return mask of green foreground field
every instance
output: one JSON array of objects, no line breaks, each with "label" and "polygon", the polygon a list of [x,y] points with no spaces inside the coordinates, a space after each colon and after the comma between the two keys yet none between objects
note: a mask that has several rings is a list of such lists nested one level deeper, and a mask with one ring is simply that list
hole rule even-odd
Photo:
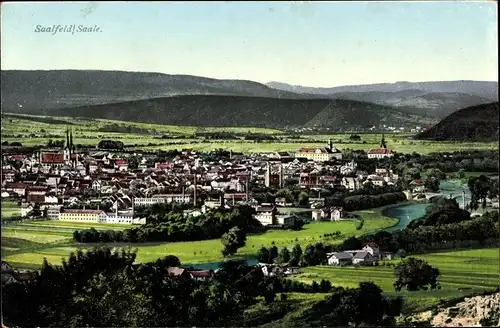
[{"label": "green foreground field", "polygon": [[[442,289],[433,291],[401,292],[395,292],[392,285],[394,281],[393,268],[380,266],[374,267],[345,268],[320,266],[316,267],[302,268],[299,274],[291,278],[301,281],[310,283],[314,280],[318,281],[322,279],[330,280],[334,286],[350,287],[354,288],[358,287],[360,282],[371,281],[381,287],[387,296],[402,296],[405,301],[403,309],[404,315],[427,310],[439,304],[440,300],[450,300],[468,296],[477,293],[494,290],[500,286],[500,270],[499,261],[500,251],[496,249],[477,249],[459,251],[434,253],[415,257],[426,260],[432,265],[440,269],[441,273],[439,280]],[[277,301],[282,304],[286,303],[290,308],[284,316],[279,316],[267,324],[259,327],[264,328],[287,327],[294,326],[302,313],[308,309],[316,302],[325,298],[329,294],[321,293],[289,293],[286,301]],[[255,312],[261,315],[269,313],[272,317],[272,306],[260,303],[249,310],[250,313]],[[394,259],[392,263],[398,263]]]},{"label": "green foreground field", "polygon": [[[2,258],[17,267],[24,268],[36,268],[40,266],[44,258],[55,264],[60,264],[62,259],[78,249],[93,246],[92,244],[77,244],[72,241],[72,232],[76,229],[81,229],[93,227],[97,229],[124,229],[130,226],[116,225],[97,225],[93,224],[55,221],[39,221],[10,224],[2,230]],[[246,246],[238,251],[237,257],[253,257],[261,246],[270,247],[273,241],[277,247],[292,247],[297,243],[304,247],[308,244],[321,241],[340,242],[347,237],[372,232],[389,227],[397,223],[397,219],[381,216],[380,209],[356,212],[366,218],[362,230],[356,230],[357,221],[323,222],[314,222],[305,226],[303,230],[298,231],[280,230],[271,230],[263,234],[248,235]],[[137,261],[142,262],[150,262],[167,255],[175,255],[184,263],[194,264],[199,263],[215,262],[223,260],[221,253],[222,246],[219,239],[189,242],[128,244],[114,243],[108,245],[115,247],[130,246],[138,250]],[[338,231],[341,231],[341,235],[334,238],[326,238],[321,235]],[[25,242],[23,247],[18,247],[21,239]]]},{"label": "green foreground field", "polygon": [[21,215],[21,211],[19,206],[17,202],[11,201],[6,201],[2,200],[1,205],[1,220],[4,221],[8,221]]},{"label": "green foreground field", "polygon": [[[36,118],[26,119],[6,117],[2,124],[2,141],[12,142],[16,141],[28,146],[45,145],[50,140],[64,140],[66,126],[70,125],[73,130],[73,139],[75,144],[90,145],[95,146],[102,139],[114,139],[122,141],[126,145],[138,145],[137,148],[148,150],[156,150],[191,149],[201,151],[208,151],[222,148],[238,152],[253,153],[279,151],[296,151],[303,147],[323,147],[328,139],[332,139],[338,149],[368,150],[379,146],[381,134],[361,134],[362,142],[349,142],[350,133],[323,135],[314,135],[290,136],[279,130],[247,127],[223,127],[201,128],[189,126],[170,126],[120,121],[79,119],[64,117],[54,117],[60,124],[37,122]],[[439,142],[412,140],[409,133],[387,133],[386,138],[387,146],[397,152],[406,153],[416,152],[423,154],[434,152],[470,150],[498,149],[499,142]],[[257,142],[246,140],[206,140],[192,136],[197,132],[257,133],[276,136],[276,140],[261,142]],[[147,134],[102,132],[101,128],[111,124],[115,124],[154,131]],[[164,134],[168,138],[160,138]]]},{"label": "green foreground field", "polygon": [[[395,296],[401,295],[419,310],[437,303],[441,299],[448,299],[493,289],[500,287],[500,250],[496,248],[464,250],[457,251],[434,253],[415,256],[426,261],[440,270],[441,274],[439,280],[442,287],[440,290],[411,292],[404,291],[399,293],[394,291],[393,283],[395,280],[392,267],[381,266],[375,267],[340,267],[320,266],[301,269],[301,273],[292,278],[297,280],[310,283],[314,280],[326,279],[331,281],[333,285],[348,287],[357,287],[361,281],[371,281],[378,285],[389,295]],[[397,264],[399,260],[388,261]]]}]

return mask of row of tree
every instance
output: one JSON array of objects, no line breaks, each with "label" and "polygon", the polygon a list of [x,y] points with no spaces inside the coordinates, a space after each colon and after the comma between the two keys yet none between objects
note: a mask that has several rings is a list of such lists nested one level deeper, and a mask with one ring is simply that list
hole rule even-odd
[{"label": "row of tree", "polygon": [[74,231],[73,235],[73,239],[78,242],[86,243],[107,242],[150,242],[167,241],[171,242],[203,240],[220,238],[233,227],[237,227],[246,233],[265,231],[260,222],[253,217],[254,209],[248,206],[238,206],[231,209],[225,209],[221,208],[195,217],[184,213],[180,207],[171,208],[169,212],[157,214],[151,223],[121,231],[104,230],[99,231],[94,228]]},{"label": "row of tree", "polygon": [[295,244],[291,252],[286,246],[280,250],[275,246],[269,248],[263,247],[258,251],[257,256],[259,263],[265,263],[269,264],[273,263],[280,264],[286,264],[292,266],[298,266],[300,259],[302,255],[302,250],[299,244]]},{"label": "row of tree", "polygon": [[[422,253],[433,250],[439,250],[445,248],[455,248],[459,246],[472,244],[483,245],[488,245],[495,240],[498,246],[498,236],[500,233],[500,225],[498,212],[488,212],[481,217],[463,221],[438,225],[422,225],[413,229],[409,228],[393,232],[381,231],[374,234],[367,235],[360,237],[350,237],[346,239],[340,244],[334,245],[323,243],[310,244],[306,246],[299,260],[298,265],[302,267],[308,266],[325,265],[327,262],[327,253],[337,252],[349,250],[361,249],[365,243],[375,242],[379,247],[381,251],[389,252],[399,254],[415,254]],[[452,246],[445,247],[448,243]]]},{"label": "row of tree", "polygon": [[379,207],[398,203],[403,201],[407,199],[403,192],[396,192],[394,193],[388,193],[377,195],[369,195],[349,196],[344,199],[344,211],[354,211],[367,209]]},{"label": "row of tree", "polygon": [[105,249],[92,249],[84,253],[80,251],[63,261],[63,266],[54,266],[45,261],[33,282],[14,282],[2,288],[2,312],[4,323],[14,326],[79,327],[85,326],[102,327],[235,326],[246,326],[244,312],[261,298],[270,305],[275,299],[276,294],[310,288],[320,292],[328,291],[330,295],[323,301],[317,303],[307,312],[296,319],[303,326],[315,326],[319,321],[322,325],[335,326],[359,325],[368,326],[395,326],[395,317],[401,314],[402,298],[386,298],[379,287],[371,283],[361,283],[359,288],[333,288],[325,281],[310,287],[278,278],[264,276],[260,268],[246,266],[236,262],[229,261],[222,264],[220,269],[209,280],[197,281],[188,277],[168,275],[167,268],[173,264],[178,264],[174,257],[145,264],[135,264],[136,252]]}]

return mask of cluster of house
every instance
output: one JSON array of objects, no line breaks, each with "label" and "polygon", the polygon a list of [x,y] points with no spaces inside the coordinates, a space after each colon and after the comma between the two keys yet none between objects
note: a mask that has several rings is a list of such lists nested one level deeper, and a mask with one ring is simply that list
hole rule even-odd
[{"label": "cluster of house", "polygon": [[338,265],[342,266],[353,265],[374,265],[383,259],[390,260],[392,259],[392,254],[387,252],[380,252],[379,246],[374,243],[368,243],[360,250],[348,250],[341,252],[327,253],[327,261],[328,265],[336,266]]},{"label": "cluster of house", "polygon": [[[211,208],[230,207],[240,203],[246,203],[256,208],[256,218],[266,225],[282,225],[294,219],[293,215],[280,214],[278,207],[293,205],[284,199],[277,198],[274,204],[260,204],[249,196],[249,185],[263,185],[267,187],[283,187],[286,180],[295,180],[301,187],[319,190],[330,185],[342,186],[349,190],[356,190],[370,181],[374,184],[393,183],[399,178],[390,170],[380,169],[374,174],[358,171],[355,161],[342,161],[342,153],[334,148],[330,140],[328,147],[312,149],[306,148],[300,150],[295,156],[280,151],[272,154],[250,155],[236,154],[228,160],[214,160],[194,151],[187,151],[166,162],[154,162],[154,155],[117,153],[96,150],[83,154],[76,151],[72,141],[72,136],[68,133],[65,147],[61,149],[48,149],[28,155],[4,153],[2,167],[2,198],[14,198],[21,201],[21,217],[27,217],[36,210],[42,211],[44,217],[58,220],[102,223],[145,224],[145,218],[134,217],[134,208],[161,203],[193,203],[202,207],[200,211],[189,211],[190,215],[196,216]],[[313,215],[313,219],[337,219],[341,217],[341,209],[325,209],[322,213]],[[215,191],[223,195],[219,198],[200,199],[202,192],[210,193]],[[14,166],[5,163],[7,159],[16,160],[19,165]],[[129,167],[129,156],[135,156],[134,167]],[[313,209],[323,206],[319,197]],[[336,163],[327,165],[323,162],[334,158]],[[308,158],[306,162],[297,158]]]}]

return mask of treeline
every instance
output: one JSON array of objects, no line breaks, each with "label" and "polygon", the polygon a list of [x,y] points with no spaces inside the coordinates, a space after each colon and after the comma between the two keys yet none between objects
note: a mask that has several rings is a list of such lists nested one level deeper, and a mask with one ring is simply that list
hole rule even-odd
[{"label": "treeline", "polygon": [[102,149],[112,149],[117,150],[115,149],[121,150],[125,149],[123,148],[125,147],[123,142],[115,140],[102,140],[98,143],[97,148]]},{"label": "treeline", "polygon": [[[277,294],[281,292],[281,300],[286,301],[287,292],[326,292],[331,293],[325,300],[317,303],[308,311],[298,316],[294,323],[303,326],[324,326],[329,322],[335,326],[346,326],[353,324],[357,326],[378,325],[395,326],[395,318],[402,313],[402,297],[390,298],[384,296],[381,289],[373,283],[362,282],[358,288],[333,288],[328,281],[314,282],[310,285],[273,276],[265,276],[259,267],[247,266],[235,261],[222,262],[219,270],[206,280],[198,281],[187,276],[169,275],[167,269],[172,266],[179,266],[180,262],[172,255],[152,263],[134,264],[137,253],[123,250],[112,251],[108,248],[82,251],[70,255],[61,266],[53,266],[45,260],[41,269],[30,282],[15,282],[2,288],[2,318],[9,326],[100,327],[193,327],[252,326],[256,323],[265,324],[279,319],[261,311],[245,311],[262,300],[269,306],[284,304],[275,302]],[[343,299],[342,308],[335,301]],[[283,315],[290,309],[285,307]]]},{"label": "treeline", "polygon": [[422,226],[438,226],[470,220],[471,219],[470,212],[460,208],[455,200],[442,197],[437,197],[432,200],[432,202],[426,209],[426,213],[423,218],[414,220],[407,225],[407,229],[415,229]]},{"label": "treeline", "polygon": [[350,237],[345,240],[341,244],[333,245],[322,243],[311,244],[307,245],[302,254],[298,263],[301,267],[321,265],[327,264],[327,253],[337,252],[360,249],[367,243],[374,242],[378,245],[381,251],[385,252],[409,254],[418,254],[431,251],[460,248],[474,246],[480,247],[489,246],[499,246],[498,236],[500,231],[498,212],[488,212],[483,215],[483,217],[455,223],[433,226],[421,226],[415,229],[406,229],[393,232],[382,231],[361,237]]},{"label": "treeline", "polygon": [[50,117],[34,116],[17,115],[13,114],[1,114],[6,118],[13,118],[21,120],[26,120],[36,122],[49,124],[66,125],[74,125],[72,122],[56,119]]},{"label": "treeline", "polygon": [[236,134],[228,132],[221,131],[219,132],[196,132],[194,136],[200,138],[204,138],[214,140],[237,140],[241,139],[237,137]]},{"label": "treeline", "polygon": [[379,207],[388,205],[393,204],[404,201],[407,199],[403,192],[396,192],[392,193],[388,193],[377,195],[367,195],[349,196],[344,199],[344,211],[354,211],[367,209]]},{"label": "treeline", "polygon": [[167,213],[163,216],[157,215],[154,222],[121,231],[113,231],[111,230],[99,231],[93,228],[82,230],[77,230],[73,232],[73,239],[78,242],[84,243],[109,242],[127,242],[131,243],[152,242],[165,242],[194,241],[219,238],[232,228],[237,226],[246,233],[258,232],[262,232],[264,229],[259,221],[253,218],[254,209],[248,206],[238,206],[229,210],[221,208],[201,215],[195,218],[185,214],[179,209],[175,209]]},{"label": "treeline", "polygon": [[114,123],[112,124],[108,124],[103,126],[98,129],[99,132],[106,132],[121,133],[132,134],[130,133],[141,134],[151,134],[156,133],[156,130],[150,130],[130,125],[121,125]]}]

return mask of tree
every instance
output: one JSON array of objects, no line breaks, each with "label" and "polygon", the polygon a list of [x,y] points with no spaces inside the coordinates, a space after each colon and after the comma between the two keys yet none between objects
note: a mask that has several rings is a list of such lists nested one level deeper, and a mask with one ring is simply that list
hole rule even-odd
[{"label": "tree", "polygon": [[279,254],[277,259],[277,263],[281,264],[289,262],[291,257],[290,250],[289,252],[288,248],[284,247],[285,248],[282,248]]},{"label": "tree", "polygon": [[300,245],[299,244],[295,244],[293,248],[291,253],[290,260],[289,264],[292,266],[298,266],[302,254],[302,250]]},{"label": "tree", "polygon": [[380,288],[376,285],[370,282],[361,282],[359,288],[345,288],[341,287],[333,288],[333,292],[323,300],[313,304],[311,308],[303,312],[302,316],[299,319],[301,326],[318,327],[322,326],[335,327],[354,327],[367,326],[371,327],[380,326],[395,326],[395,317],[401,313],[403,303],[402,298],[398,297],[394,299],[384,297]]},{"label": "tree", "polygon": [[426,176],[424,180],[424,185],[426,189],[432,192],[438,192],[440,187],[440,180],[437,178],[433,176]]},{"label": "tree", "polygon": [[226,257],[235,254],[239,248],[245,246],[246,242],[246,232],[238,227],[233,227],[226,233],[222,235],[221,241],[224,247],[222,251],[223,256]]},{"label": "tree", "polygon": [[299,193],[298,198],[298,202],[300,206],[307,206],[309,201],[309,194],[307,192],[303,191]]},{"label": "tree", "polygon": [[269,250],[265,247],[263,247],[258,251],[257,256],[259,263],[272,263],[272,259],[271,259]]},{"label": "tree", "polygon": [[404,288],[410,291],[426,290],[431,289],[441,289],[437,280],[440,274],[439,269],[433,267],[423,260],[411,257],[402,261],[395,267],[394,274],[397,279],[394,283],[395,290],[399,292]]},{"label": "tree", "polygon": [[276,246],[272,246],[269,250],[271,263],[278,257],[278,248]]},{"label": "tree", "polygon": [[480,202],[482,203],[484,208],[486,204],[486,198],[490,190],[491,183],[489,178],[484,175],[480,175],[479,177],[471,177],[468,181],[468,187],[471,193],[471,209],[477,209]]},{"label": "tree", "polygon": [[166,268],[171,267],[177,267],[181,266],[181,262],[177,256],[172,255],[168,255],[164,257],[157,260],[156,262],[157,266]]}]

